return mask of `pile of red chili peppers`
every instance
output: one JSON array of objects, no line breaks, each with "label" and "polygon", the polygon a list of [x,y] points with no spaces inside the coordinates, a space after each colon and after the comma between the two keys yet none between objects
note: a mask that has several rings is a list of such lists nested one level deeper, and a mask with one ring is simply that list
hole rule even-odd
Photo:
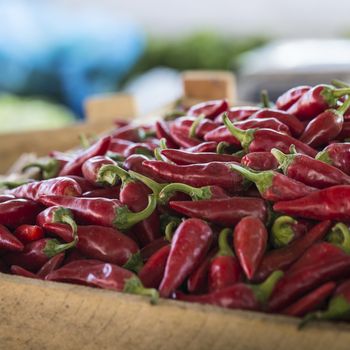
[{"label": "pile of red chili peppers", "polygon": [[0,197],[0,271],[37,279],[71,283],[149,296],[154,304],[161,297],[231,308],[277,313],[303,318],[302,326],[312,320],[350,320],[350,141],[350,87],[335,81],[333,85],[299,86],[287,91],[273,104],[265,99],[264,106],[229,106],[225,100],[209,101],[178,110],[153,124],[137,126],[130,123],[119,123],[113,132],[74,154],[52,152],[48,161],[29,164],[24,168],[38,167],[38,178],[5,191]]}]

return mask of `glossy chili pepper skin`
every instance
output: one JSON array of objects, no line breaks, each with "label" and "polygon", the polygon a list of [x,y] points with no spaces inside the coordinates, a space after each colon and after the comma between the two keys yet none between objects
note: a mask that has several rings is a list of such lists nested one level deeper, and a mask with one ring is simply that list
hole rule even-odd
[{"label": "glossy chili pepper skin", "polygon": [[195,133],[198,138],[202,138],[209,132],[219,126],[219,123],[217,123],[211,120],[205,118],[199,123],[195,131]]},{"label": "glossy chili pepper skin", "polygon": [[103,156],[108,151],[111,140],[111,136],[107,136],[102,138],[94,144],[87,149],[81,152],[64,166],[60,171],[59,176],[74,175],[81,175],[81,167],[86,160],[95,156]]},{"label": "glossy chili pepper skin", "polygon": [[18,276],[30,278],[38,278],[37,275],[32,272],[29,271],[21,267],[16,265],[12,265],[10,269],[11,273]]},{"label": "glossy chili pepper skin", "polygon": [[[255,128],[264,128],[271,129],[288,135],[292,134],[288,126],[284,123],[273,117],[260,117],[253,118],[254,114],[251,118],[247,120],[234,123],[234,125],[240,129],[245,130]],[[260,115],[262,114],[258,114],[258,116]]]},{"label": "glossy chili pepper skin", "polygon": [[162,120],[158,120],[160,121],[156,121],[155,128],[156,126],[156,134],[159,139],[165,138],[166,142],[167,147],[171,148],[175,148],[178,146],[177,145],[174,139],[172,138],[169,126],[167,122]]},{"label": "glossy chili pepper skin", "polygon": [[288,245],[282,248],[273,250],[265,254],[257,271],[255,276],[255,280],[260,281],[267,277],[269,274],[277,269],[280,270],[285,270],[301,257],[304,252],[316,242],[324,238],[331,226],[331,221],[327,220],[320,223],[316,225],[311,229],[303,236],[295,240]]},{"label": "glossy chili pepper skin", "polygon": [[213,101],[208,101],[200,103],[197,104],[193,106],[187,111],[188,115],[198,116],[203,115],[207,118],[209,119],[213,119],[223,112],[227,111],[229,107],[227,101],[225,100],[211,100]]},{"label": "glossy chili pepper skin", "polygon": [[153,254],[139,272],[138,275],[142,282],[145,287],[150,288],[158,288],[163,278],[167,260],[170,253],[170,249],[171,249],[170,245],[166,245]]},{"label": "glossy chili pepper skin", "polygon": [[141,248],[140,252],[143,262],[149,261],[147,260],[160,249],[165,246],[169,244],[169,242],[163,237],[161,237],[151,242],[147,245]]},{"label": "glossy chili pepper skin", "polygon": [[231,165],[230,167],[238,172],[248,180],[254,182],[260,193],[262,198],[273,202],[278,201],[289,200],[303,197],[307,195],[316,191],[316,189],[286,176],[275,171],[271,170],[260,172],[254,172],[238,165]]},{"label": "glossy chili pepper skin", "polygon": [[288,90],[277,98],[276,103],[276,107],[280,110],[286,111],[287,110],[294,104],[307,92],[313,87],[310,86],[298,86]]},{"label": "glossy chili pepper skin", "polygon": [[242,157],[241,162],[242,165],[257,171],[273,170],[277,169],[279,165],[275,157],[269,152],[251,152]]},{"label": "glossy chili pepper skin", "polygon": [[333,166],[341,170],[348,175],[350,175],[350,143],[334,143],[327,146],[327,147],[317,154],[316,159],[323,162]]},{"label": "glossy chili pepper skin", "polygon": [[116,154],[122,158],[128,148],[134,144],[133,142],[121,139],[112,139],[109,145],[108,151],[114,153],[112,154]]},{"label": "glossy chili pepper skin", "polygon": [[[78,226],[77,234],[78,236],[78,241],[76,248],[80,253],[89,258],[116,264],[121,266],[125,264],[131,256],[139,251],[137,244],[127,236],[112,228],[94,225]],[[65,224],[55,223],[44,225],[45,230],[56,235],[66,242],[71,242],[73,238],[71,227]]]},{"label": "glossy chili pepper skin", "polygon": [[288,201],[284,201],[275,203],[273,209],[278,212],[284,213],[293,216],[301,217],[309,219],[322,220],[333,220],[349,222],[350,220],[350,186],[344,185],[340,185],[327,188],[310,194],[302,198]]},{"label": "glossy chili pepper skin", "polygon": [[226,127],[222,125],[213,130],[209,132],[204,136],[204,140],[208,141],[221,142],[225,142],[237,148],[238,149],[241,145],[238,139],[231,134],[227,129]]},{"label": "glossy chili pepper skin", "polygon": [[[303,123],[294,116],[286,112],[274,109],[264,108],[251,115],[249,119],[275,119],[282,123],[288,127],[288,131],[295,137],[301,135],[305,128]],[[279,129],[271,128],[282,133],[283,129],[277,130]],[[256,127],[253,124],[251,127],[252,128]],[[268,126],[264,127],[268,129]]]},{"label": "glossy chili pepper skin", "polygon": [[336,287],[336,283],[332,282],[329,282],[322,285],[301,298],[291,305],[282,310],[281,313],[287,315],[297,317],[301,317],[310,312],[321,306],[331,294],[332,294]]},{"label": "glossy chili pepper skin", "polygon": [[[349,122],[350,115],[348,115],[346,120],[343,123],[341,132],[338,134],[337,139],[342,141],[350,138],[350,120]],[[346,117],[344,114],[344,118]]]},{"label": "glossy chili pepper skin", "polygon": [[[287,307],[299,297],[313,289],[330,280],[335,280],[349,276],[350,260],[350,256],[338,248],[339,252],[335,257],[333,253],[329,258],[325,253],[323,260],[317,262],[286,274],[279,282],[271,296],[269,303],[269,310],[275,312]],[[322,242],[314,246],[314,249],[323,246],[327,242]]]},{"label": "glossy chili pepper skin", "polygon": [[0,224],[0,252],[7,251],[19,252],[23,250],[24,248],[23,244],[4,226]]},{"label": "glossy chili pepper skin", "polygon": [[194,270],[202,260],[208,251],[213,238],[213,233],[208,224],[201,220],[197,219],[187,219],[178,226],[172,240],[170,253],[165,268],[164,275],[159,288],[160,295],[167,298],[171,293],[175,291]]},{"label": "glossy chili pepper skin", "polygon": [[[231,107],[227,112],[228,117],[232,122],[240,121],[248,119],[251,115],[260,110],[260,107],[252,106],[240,106],[238,107]],[[222,123],[222,114],[220,114],[215,120],[216,122],[221,123]]]},{"label": "glossy chili pepper skin", "polygon": [[189,217],[198,218],[216,223],[220,225],[231,226],[236,225],[244,216],[254,216],[265,222],[267,218],[267,208],[263,199],[251,197],[231,197],[233,198],[195,201],[173,201],[169,202],[169,206],[174,210]]},{"label": "glossy chili pepper skin", "polygon": [[195,146],[184,148],[183,149],[184,151],[196,153],[205,152],[215,152],[217,148],[218,143],[213,141],[209,141],[207,142],[202,142],[198,144]]},{"label": "glossy chili pepper skin", "polygon": [[81,189],[82,193],[96,189],[96,186],[92,183],[83,177],[81,176],[73,175],[69,175],[65,177],[72,179],[77,182]]},{"label": "glossy chili pepper skin", "polygon": [[0,197],[0,203],[6,202],[8,201],[16,198],[15,196],[8,194],[1,194]]},{"label": "glossy chili pepper skin", "polygon": [[127,140],[133,142],[138,142],[142,141],[148,137],[148,135],[152,134],[153,132],[153,128],[149,126],[144,125],[142,126],[137,126],[132,124],[129,124],[122,126],[115,130],[112,134],[112,138],[115,139]]},{"label": "glossy chili pepper skin", "polygon": [[196,138],[190,137],[189,133],[185,130],[187,129],[186,127],[184,131],[183,129],[185,128],[181,125],[181,120],[175,120],[177,121],[171,123],[170,126],[170,132],[172,136],[173,139],[178,146],[187,148],[188,147],[192,147],[197,145],[201,143],[201,141],[200,140]]},{"label": "glossy chili pepper skin", "polygon": [[37,273],[36,276],[42,279],[45,279],[46,276],[53,271],[57,269],[62,265],[65,258],[65,253],[63,252],[61,253],[56,255],[47,261],[40,269]]},{"label": "glossy chili pepper skin", "polygon": [[339,169],[326,163],[305,155],[299,154],[284,155],[283,153],[277,150],[271,151],[278,161],[285,175],[291,178],[301,182],[307,185],[322,189],[328,187],[342,184],[346,185],[350,185],[350,176],[344,173]]},{"label": "glossy chili pepper skin", "polygon": [[22,185],[16,188],[9,191],[9,193],[14,195],[15,197],[29,199],[37,201],[41,195],[45,194],[50,195],[59,195],[74,196],[78,196],[82,194],[82,190],[78,183],[74,180],[70,178],[66,177],[60,177],[56,178],[46,180],[37,181]]},{"label": "glossy chili pepper skin", "polygon": [[102,166],[107,165],[114,165],[116,164],[113,160],[108,157],[104,156],[97,156],[89,159],[83,163],[82,168],[83,177],[92,183],[98,185],[104,185],[103,180],[102,182],[98,175],[100,170]]},{"label": "glossy chili pepper skin", "polygon": [[231,191],[239,191],[243,189],[244,183],[241,175],[229,169],[229,163],[213,162],[202,164],[180,165],[171,164],[159,161],[146,161],[142,164],[147,168],[156,173],[158,177],[162,177],[163,181],[184,183],[196,187],[215,185]]},{"label": "glossy chili pepper skin", "polygon": [[39,204],[31,200],[23,199],[15,199],[0,203],[0,224],[7,226],[11,228],[15,228],[23,224],[34,224],[36,219],[37,214],[44,208]]},{"label": "glossy chili pepper skin", "polygon": [[239,162],[240,158],[236,156],[227,154],[219,154],[212,152],[205,152],[195,153],[182,150],[172,149],[166,149],[161,151],[161,154],[178,165],[186,165],[203,163],[218,162]]},{"label": "glossy chili pepper skin", "polygon": [[18,227],[17,227],[14,233],[14,234],[21,242],[25,244],[39,239],[44,238],[44,233],[43,229],[39,226],[35,225],[30,225],[24,224]]},{"label": "glossy chili pepper skin", "polygon": [[82,195],[82,197],[92,198],[93,197],[102,197],[112,199],[119,199],[120,191],[120,186],[112,186],[114,187],[100,188],[85,192]]},{"label": "glossy chili pepper skin", "polygon": [[248,216],[240,220],[234,230],[234,249],[244,272],[248,279],[251,280],[255,274],[266,250],[268,235],[264,223],[256,217]]}]

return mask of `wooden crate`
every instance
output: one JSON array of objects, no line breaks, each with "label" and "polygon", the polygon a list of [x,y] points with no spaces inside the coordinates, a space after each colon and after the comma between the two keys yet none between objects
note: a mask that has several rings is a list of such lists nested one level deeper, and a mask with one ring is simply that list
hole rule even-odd
[{"label": "wooden crate", "polygon": [[[0,273],[0,350],[37,349],[150,349],[213,350],[217,349],[258,350],[309,350],[350,349],[350,326],[345,324],[316,323],[299,332],[297,327],[298,321],[294,318],[220,308],[168,300],[160,300],[159,305],[152,306],[147,298],[68,284],[34,280]],[[135,105],[130,97],[108,96],[87,101],[87,112],[90,120],[87,124],[45,133],[46,136],[43,140],[41,132],[17,135],[14,140],[9,137],[8,142],[17,144],[16,157],[20,152],[32,150],[42,154],[51,148],[64,150],[74,146],[79,132],[99,132],[109,128],[110,117],[131,117],[136,114]],[[185,102],[213,98],[232,97],[226,94],[235,90],[225,84],[233,84],[233,79],[228,78],[227,73],[222,75],[212,75],[205,72],[202,77],[199,73],[185,75]],[[206,82],[205,96],[196,95],[198,81]],[[99,123],[99,110],[103,110],[103,122]],[[208,92],[211,85],[215,87],[212,98]],[[28,141],[39,138],[43,141],[33,144]],[[4,152],[4,145],[0,144],[0,152]],[[122,107],[118,108],[118,102],[123,101]],[[214,77],[216,82],[209,82]],[[190,81],[195,78],[195,83]],[[123,113],[119,114],[123,107]]]}]

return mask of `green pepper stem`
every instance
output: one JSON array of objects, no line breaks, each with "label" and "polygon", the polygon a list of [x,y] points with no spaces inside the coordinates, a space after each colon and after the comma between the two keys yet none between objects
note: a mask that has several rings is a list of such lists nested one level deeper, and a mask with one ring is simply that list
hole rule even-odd
[{"label": "green pepper stem", "polygon": [[59,172],[60,168],[60,163],[58,160],[54,159],[50,159],[47,163],[43,163],[35,162],[28,164],[22,168],[22,172],[26,171],[27,169],[35,167],[39,168],[41,175],[42,179],[49,179],[57,176]]},{"label": "green pepper stem", "polygon": [[206,186],[198,188],[193,187],[186,184],[180,183],[172,183],[167,185],[160,191],[159,196],[159,201],[162,205],[166,205],[170,198],[177,192],[181,192],[186,194],[190,196],[194,200],[200,200],[211,199],[212,195],[211,191],[210,186]]},{"label": "green pepper stem", "polygon": [[333,162],[329,155],[328,151],[326,149],[321,151],[316,155],[315,159],[331,165],[333,164]]},{"label": "green pepper stem", "polygon": [[331,81],[332,85],[333,85],[338,88],[349,88],[350,86],[350,85],[342,81],[335,79]]},{"label": "green pepper stem", "polygon": [[148,195],[148,204],[146,208],[139,212],[133,212],[129,210],[127,206],[121,206],[116,209],[115,218],[113,222],[113,226],[121,230],[126,230],[130,228],[136,224],[148,218],[155,210],[157,205],[157,201],[155,195]]},{"label": "green pepper stem", "polygon": [[80,133],[79,135],[79,139],[81,146],[85,149],[89,148],[91,144],[88,138],[85,133]]},{"label": "green pepper stem", "polygon": [[348,87],[344,88],[343,88],[332,90],[332,93],[333,97],[341,97],[345,95],[350,94],[350,88]]},{"label": "green pepper stem", "polygon": [[125,281],[125,286],[124,284],[123,292],[132,294],[136,294],[150,297],[150,303],[155,305],[158,301],[159,297],[159,295],[156,289],[150,288],[145,288],[142,283],[140,279],[136,276],[134,276]]},{"label": "green pepper stem", "polygon": [[15,181],[4,181],[0,182],[0,188],[11,189],[17,188],[18,187],[29,183],[33,181],[34,180],[19,180]]},{"label": "green pepper stem", "polygon": [[56,239],[51,239],[47,242],[45,247],[43,250],[44,254],[49,258],[50,258],[68,249],[75,247],[78,241],[77,236],[78,235],[76,235],[73,240],[73,241],[68,243],[62,244]]},{"label": "green pepper stem", "polygon": [[224,154],[226,150],[230,145],[226,142],[224,141],[222,141],[218,143],[216,149],[216,153],[219,154]]},{"label": "green pepper stem", "polygon": [[343,223],[340,222],[338,223],[332,227],[331,231],[327,237],[327,240],[343,249],[347,254],[350,254],[350,231],[348,227],[348,226]]},{"label": "green pepper stem", "polygon": [[61,207],[60,207],[53,211],[53,223],[62,223],[67,224],[71,227],[72,231],[72,235],[75,240],[77,236],[77,225],[73,217],[73,214],[71,210],[67,208]]},{"label": "green pepper stem", "polygon": [[266,89],[262,89],[264,90],[261,90],[260,96],[261,100],[261,105],[262,103],[263,108],[269,108],[270,106],[270,101],[269,97],[268,92]]},{"label": "green pepper stem", "polygon": [[293,225],[297,223],[297,221],[293,218],[289,216],[279,216],[273,223],[271,230],[271,239],[272,243],[275,248],[279,248],[283,247],[287,245],[293,240],[294,236],[294,232],[292,226]]},{"label": "green pepper stem", "polygon": [[158,147],[154,149],[154,156],[156,160],[160,161],[164,161],[164,160],[160,152],[160,148]]},{"label": "green pepper stem", "polygon": [[143,175],[133,171],[129,170],[129,175],[133,178],[138,180],[145,184],[146,186],[150,188],[155,195],[158,196],[160,192],[167,184],[160,184],[153,180]]},{"label": "green pepper stem", "polygon": [[131,255],[127,261],[123,266],[123,268],[127,269],[136,273],[137,273],[142,269],[143,265],[143,261],[140,252],[138,252],[136,253]]},{"label": "green pepper stem", "polygon": [[220,235],[219,233],[218,244],[219,250],[217,254],[217,256],[234,256],[234,255],[233,251],[228,243],[228,238],[231,233],[232,233],[232,229],[228,228],[224,228],[226,229],[221,230]]},{"label": "green pepper stem", "polygon": [[278,270],[272,273],[266,280],[259,285],[255,285],[251,286],[256,297],[256,298],[260,304],[264,305],[266,304],[276,285],[278,281],[282,278],[284,274],[282,271]]},{"label": "green pepper stem", "polygon": [[341,106],[337,109],[338,113],[341,113],[339,114],[344,115],[345,112],[349,109],[350,105],[350,97],[348,97]]},{"label": "green pepper stem", "polygon": [[256,130],[257,129],[252,129],[242,130],[234,126],[233,124],[228,117],[227,113],[224,113],[223,117],[223,121],[225,125],[230,132],[241,144],[242,148],[246,151],[248,150],[249,146],[254,139],[254,134]]},{"label": "green pepper stem", "polygon": [[295,154],[286,154],[279,150],[280,149],[273,148],[271,151],[271,152],[278,162],[279,164],[279,168],[282,169],[283,172],[286,173],[289,166],[293,161],[295,156]]},{"label": "green pepper stem", "polygon": [[198,116],[192,124],[189,130],[189,135],[187,135],[191,138],[196,138],[196,132],[198,127],[201,122],[205,117],[205,116],[206,115],[202,114]]},{"label": "green pepper stem", "polygon": [[175,231],[178,226],[179,226],[180,222],[176,220],[173,220],[168,223],[165,228],[165,239],[170,242],[171,242]]},{"label": "green pepper stem", "polygon": [[162,150],[167,149],[166,139],[165,138],[161,138],[159,142],[159,148]]},{"label": "green pepper stem", "polygon": [[178,110],[174,110],[174,111],[166,113],[164,116],[164,121],[171,121],[183,116],[187,115],[186,114],[184,111]]}]

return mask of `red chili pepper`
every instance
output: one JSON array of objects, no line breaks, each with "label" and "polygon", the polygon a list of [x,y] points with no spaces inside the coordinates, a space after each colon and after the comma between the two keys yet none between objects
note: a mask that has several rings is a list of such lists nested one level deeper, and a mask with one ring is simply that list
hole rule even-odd
[{"label": "red chili pepper", "polygon": [[[88,258],[108,262],[122,266],[133,259],[134,267],[135,269],[139,268],[142,263],[140,255],[138,253],[139,249],[136,243],[128,237],[115,229],[107,227],[93,225],[77,226],[78,241],[76,248],[79,252]],[[68,225],[56,223],[51,224],[45,224],[44,227],[46,231],[54,234],[66,242],[71,242],[73,238],[72,230]]]},{"label": "red chili pepper", "polygon": [[133,273],[123,268],[113,264],[101,262],[97,260],[77,260],[67,264],[60,268],[50,273],[46,276],[46,280],[74,283],[116,291],[143,295],[151,297],[151,303],[156,303],[159,295],[155,289],[145,289],[138,277]]},{"label": "red chili pepper", "polygon": [[72,210],[76,219],[89,224],[118,228],[122,230],[130,228],[137,223],[147,218],[152,214],[156,207],[156,199],[154,195],[150,195],[148,198],[148,206],[143,210],[141,212],[135,213],[130,210],[118,200],[102,198],[82,198],[63,196],[41,196],[40,201],[43,204],[47,206],[62,206]]},{"label": "red chili pepper", "polygon": [[350,143],[334,143],[329,145],[322,151],[317,154],[315,159],[323,162],[333,166],[341,170],[346,174],[350,175]]},{"label": "red chili pepper", "polygon": [[[322,261],[304,267],[293,272],[288,273],[280,280],[271,296],[269,303],[269,311],[276,312],[288,306],[298,298],[308,292],[316,288],[322,284],[330,280],[337,280],[345,277],[349,274],[350,262],[350,256],[338,248],[339,252],[337,257],[332,254],[329,256],[325,255]],[[322,245],[328,243],[322,242],[313,247],[322,247]]]},{"label": "red chili pepper", "polygon": [[329,302],[327,310],[310,313],[305,317],[299,326],[299,328],[304,326],[311,321],[316,320],[348,320],[350,316],[350,280],[346,280],[339,285],[335,291],[333,296]]},{"label": "red chili pepper", "polygon": [[22,185],[9,191],[9,193],[14,195],[15,197],[20,198],[31,199],[37,201],[41,195],[47,194],[48,195],[59,195],[74,196],[78,196],[82,194],[82,190],[78,183],[74,180],[70,178],[66,177],[58,177],[52,179],[37,181]]},{"label": "red chili pepper", "polygon": [[230,170],[229,165],[233,163],[213,162],[202,164],[181,165],[171,164],[160,161],[144,161],[143,166],[155,173],[165,181],[183,183],[196,187],[215,185],[231,191],[241,191],[244,187],[244,181],[240,174]]},{"label": "red chili pepper", "polygon": [[34,279],[38,278],[37,275],[21,267],[16,265],[12,265],[10,268],[11,273],[18,276],[30,278],[34,278]]},{"label": "red chili pepper", "polygon": [[63,223],[68,224],[71,228],[72,232],[75,232],[77,229],[77,227],[72,214],[71,210],[60,206],[53,206],[48,208],[47,208],[41,212],[37,215],[36,222],[40,227],[44,227],[45,224],[58,223]]},{"label": "red chili pepper", "polygon": [[53,271],[59,268],[63,263],[65,256],[65,252],[63,252],[54,256],[45,263],[40,269],[37,273],[36,276],[37,276],[42,279],[45,279],[46,276]]},{"label": "red chili pepper", "polygon": [[104,156],[96,156],[91,158],[84,162],[81,169],[84,177],[86,179],[92,183],[96,185],[103,185],[114,186],[118,180],[118,178],[113,178],[113,181],[109,181],[107,184],[104,180],[104,179],[99,178],[99,171],[103,166],[108,165],[116,165],[116,161],[115,163],[111,158]]},{"label": "red chili pepper", "polygon": [[184,150],[188,152],[198,153],[201,152],[212,152],[216,151],[217,147],[218,146],[216,142],[202,142],[195,146],[185,148]]},{"label": "red chili pepper", "polygon": [[234,248],[240,264],[248,279],[251,280],[255,274],[266,250],[268,235],[264,223],[256,217],[248,216],[240,220],[234,230]]},{"label": "red chili pepper", "polygon": [[237,148],[239,148],[241,145],[240,141],[230,133],[224,125],[222,125],[211,131],[207,133],[204,137],[205,140],[208,141],[220,142],[224,142]]},{"label": "red chili pepper", "polygon": [[8,194],[0,194],[0,203],[3,203],[16,198],[15,196]]},{"label": "red chili pepper", "polygon": [[[233,122],[240,121],[248,119],[251,115],[260,110],[260,107],[252,106],[240,106],[238,107],[232,107],[226,112],[229,119]],[[223,123],[223,122],[222,118],[223,114],[222,112],[215,120],[215,122],[219,123]]]},{"label": "red chili pepper", "polygon": [[257,310],[262,310],[274,289],[276,284],[284,274],[280,271],[275,271],[266,281],[259,285],[251,285],[240,283],[238,283],[224,289],[213,292],[209,294],[201,295],[186,295],[180,292],[175,293],[175,299],[204,304],[209,304],[232,309]]},{"label": "red chili pepper", "polygon": [[276,171],[270,170],[260,172],[256,172],[235,164],[229,166],[234,170],[238,172],[246,179],[250,181],[254,182],[261,195],[261,197],[267,200],[272,201],[280,201],[294,199],[298,198],[303,197],[317,190],[302,183],[292,179]]},{"label": "red chili pepper", "polygon": [[277,169],[279,165],[275,157],[269,152],[251,152],[242,157],[241,162],[242,165],[252,169],[256,171],[275,170]]},{"label": "red chili pepper", "polygon": [[[276,118],[272,117],[258,117],[263,114],[257,114],[257,117],[254,117],[255,113],[247,120],[242,121],[233,123],[235,127],[236,127],[242,130],[246,130],[254,128],[265,128],[270,129],[289,135],[291,134],[291,131],[288,126],[284,122],[280,121]],[[259,113],[261,112],[256,112]]]},{"label": "red chili pepper", "polygon": [[102,197],[112,199],[117,199],[119,198],[120,190],[120,186],[112,186],[114,187],[100,188],[96,189],[86,192],[83,193],[82,197],[88,197],[86,198],[97,197]]},{"label": "red chili pepper", "polygon": [[219,124],[211,120],[205,118],[199,122],[198,125],[195,125],[195,130],[194,128],[195,136],[197,136],[199,138],[203,138],[207,133],[219,126]]},{"label": "red chili pepper", "polygon": [[21,242],[25,244],[36,240],[44,238],[44,232],[42,228],[40,226],[34,225],[23,224],[16,228],[14,234]]},{"label": "red chili pepper", "polygon": [[314,149],[298,140],[288,135],[283,134],[270,129],[254,129],[242,130],[235,127],[229,120],[226,115],[224,118],[224,122],[226,126],[233,136],[237,138],[240,142],[244,150],[250,153],[250,152],[271,151],[272,148],[277,148],[284,152],[288,152],[291,145],[294,145],[299,152],[314,157],[317,153]]},{"label": "red chili pepper", "polygon": [[[236,156],[227,154],[219,154],[211,152],[205,152],[195,153],[182,150],[170,149],[161,150],[161,154],[171,161],[178,165],[186,165],[203,163],[218,162],[239,162],[240,158]],[[273,158],[277,164],[277,162],[273,156]]]},{"label": "red chili pepper", "polygon": [[277,98],[276,103],[276,107],[281,110],[285,111],[287,110],[294,104],[306,93],[313,87],[310,86],[298,86],[288,90]]},{"label": "red chili pepper", "polygon": [[77,182],[81,189],[82,193],[96,189],[96,186],[89,181],[83,177],[74,175],[70,175],[65,177],[72,179]]},{"label": "red chili pepper", "polygon": [[22,251],[24,247],[22,243],[4,226],[0,224],[0,251],[9,251],[18,252]]},{"label": "red chili pepper", "polygon": [[195,201],[171,201],[169,204],[170,208],[189,217],[199,218],[216,223],[220,225],[228,226],[232,226],[238,223],[244,216],[254,216],[265,222],[267,218],[267,208],[265,202],[261,198],[237,197],[231,197],[233,198]]},{"label": "red chili pepper", "polygon": [[167,146],[171,148],[175,148],[178,146],[177,145],[174,139],[172,138],[168,123],[166,121],[160,120],[158,122],[157,120],[155,125],[156,129],[156,134],[158,138],[159,139],[165,138]]},{"label": "red chili pepper", "polygon": [[124,150],[124,151],[122,155],[125,158],[129,157],[130,155],[137,154],[142,154],[148,156],[153,156],[154,152],[154,150],[158,145],[159,144],[151,143],[134,143],[130,145]]},{"label": "red chili pepper", "polygon": [[187,219],[180,224],[177,229],[172,240],[170,253],[167,261],[163,278],[159,288],[160,295],[163,297],[167,297],[179,287],[184,281],[194,270],[203,259],[207,253],[212,241],[213,233],[208,224],[201,220],[195,219]]},{"label": "red chili pepper", "polygon": [[14,200],[9,200],[0,204],[0,224],[7,226],[11,228],[15,228],[23,224],[34,224],[36,219],[37,214],[42,210],[42,206],[38,203],[30,200],[24,199],[12,199]]},{"label": "red chili pepper", "polygon": [[187,148],[199,145],[201,142],[201,141],[197,139],[191,138],[187,135],[181,131],[177,130],[171,125],[170,128],[171,134],[177,145],[183,147]]},{"label": "red chili pepper", "polygon": [[349,222],[350,220],[349,200],[350,196],[350,186],[342,185],[327,188],[310,194],[302,198],[288,201],[276,202],[273,207],[275,211],[287,214],[293,216],[303,217],[303,218],[319,220],[335,220]]},{"label": "red chili pepper", "polygon": [[350,114],[346,115],[344,115],[344,117],[345,121],[343,123],[341,132],[338,134],[337,139],[344,141],[345,140],[350,138],[350,124],[349,117],[350,119]]},{"label": "red chili pepper", "polygon": [[133,142],[121,139],[112,139],[109,145],[108,151],[118,155],[122,158],[128,148],[129,147],[134,144]]},{"label": "red chili pepper", "polygon": [[138,275],[144,286],[148,288],[158,288],[163,278],[167,260],[170,252],[170,245],[166,245],[161,248],[153,254],[139,272]]},{"label": "red chili pepper", "polygon": [[151,242],[147,245],[143,247],[142,248],[140,251],[141,256],[144,262],[148,261],[148,259],[160,249],[165,246],[169,244],[169,242],[163,237],[161,237]]},{"label": "red chili pepper", "polygon": [[32,272],[39,270],[49,259],[58,254],[68,249],[72,248],[76,245],[77,241],[75,240],[69,243],[63,244],[55,239],[44,238],[39,240],[34,241],[25,245],[23,251],[19,252],[8,253],[2,257],[8,265],[17,265],[26,269]]},{"label": "red chili pepper", "polygon": [[344,173],[339,169],[323,162],[315,159],[306,155],[298,154],[286,154],[276,149],[272,149],[271,153],[273,154],[279,163],[282,170],[283,170],[284,174],[291,178],[313,187],[322,188],[343,184],[350,184],[350,176]]},{"label": "red chili pepper", "polygon": [[327,298],[332,294],[336,287],[336,283],[332,282],[329,282],[324,284],[302,297],[294,303],[281,311],[281,313],[287,315],[297,317],[301,317],[310,312],[323,305]]},{"label": "red chili pepper", "polygon": [[302,120],[309,120],[313,118],[328,109],[336,106],[338,101],[339,97],[343,96],[349,93],[349,88],[341,89],[336,89],[330,85],[321,84],[313,87],[308,91],[301,96],[287,111],[288,113],[293,115],[297,117]]},{"label": "red chili pepper", "polygon": [[58,176],[75,175],[81,175],[81,167],[85,161],[92,157],[100,155],[105,155],[109,148],[111,139],[110,135],[102,138],[94,144],[85,150],[79,153],[70,161],[63,167]]},{"label": "red chili pepper", "polygon": [[215,256],[211,261],[209,267],[209,274],[208,279],[209,291],[212,292],[224,289],[237,283],[242,279],[242,269],[237,258],[234,255],[227,241],[230,234],[231,234],[232,230],[227,228],[228,229],[224,229],[220,232],[218,242],[219,250]]},{"label": "red chili pepper", "polygon": [[255,275],[255,280],[260,281],[267,277],[271,272],[277,270],[275,269],[285,270],[301,257],[304,252],[316,242],[324,238],[328,231],[331,225],[331,221],[323,221],[316,225],[309,231],[303,236],[295,240],[288,245],[282,248],[278,249],[272,250],[265,254],[257,271]]},{"label": "red chili pepper", "polygon": [[[277,120],[287,126],[292,135],[296,137],[302,134],[305,128],[303,123],[294,116],[284,111],[273,109],[263,108],[251,115],[249,119],[262,119],[260,118],[267,119],[273,119]],[[271,129],[282,132],[282,129],[278,130],[274,128]],[[251,127],[252,128],[256,127],[253,124]],[[266,125],[265,128],[269,128]]]},{"label": "red chili pepper", "polygon": [[228,102],[225,100],[211,100],[213,101],[208,101],[200,103],[194,105],[187,111],[188,115],[198,116],[203,115],[207,118],[212,119],[216,117],[220,114],[228,110],[229,106],[228,107]]},{"label": "red chili pepper", "polygon": [[335,139],[342,129],[344,119],[343,116],[344,112],[349,108],[350,104],[350,98],[342,104],[338,109],[328,109],[309,122],[299,140],[313,147],[317,148],[328,144],[330,141]]},{"label": "red chili pepper", "polygon": [[131,124],[127,124],[127,125],[120,127],[113,132],[112,134],[112,138],[115,139],[119,139],[126,140],[134,142],[139,142],[144,140],[149,137],[154,135],[153,127],[151,126],[145,126],[147,125],[142,126]]}]

